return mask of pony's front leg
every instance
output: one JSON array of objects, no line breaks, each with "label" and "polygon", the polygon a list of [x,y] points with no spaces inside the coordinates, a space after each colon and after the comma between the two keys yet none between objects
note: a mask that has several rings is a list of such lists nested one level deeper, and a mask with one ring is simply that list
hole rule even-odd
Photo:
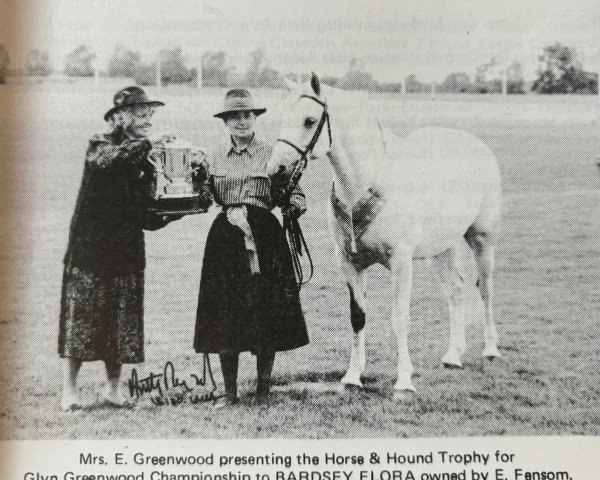
[{"label": "pony's front leg", "polygon": [[343,387],[351,385],[361,387],[363,386],[361,378],[365,368],[366,363],[365,344],[365,335],[364,331],[366,314],[366,286],[365,279],[366,275],[364,270],[357,270],[356,266],[343,257],[340,260],[342,270],[347,281],[350,297],[350,306],[351,322],[353,330],[353,335],[350,362],[348,369],[341,381]]},{"label": "pony's front leg", "polygon": [[455,248],[451,248],[433,258],[433,262],[437,270],[443,292],[448,302],[450,322],[450,337],[448,350],[442,359],[443,366],[462,368],[462,363],[461,358],[466,349],[465,338],[465,320],[466,312],[464,280],[463,268],[460,262]]},{"label": "pony's front leg", "polygon": [[395,252],[390,263],[394,284],[394,301],[392,315],[392,326],[397,338],[398,348],[398,372],[397,380],[394,386],[394,398],[398,399],[402,399],[406,398],[407,394],[415,391],[412,381],[413,366],[410,357],[408,343],[408,339],[410,327],[410,301],[413,277],[413,270],[412,251],[408,250],[400,250]]}]

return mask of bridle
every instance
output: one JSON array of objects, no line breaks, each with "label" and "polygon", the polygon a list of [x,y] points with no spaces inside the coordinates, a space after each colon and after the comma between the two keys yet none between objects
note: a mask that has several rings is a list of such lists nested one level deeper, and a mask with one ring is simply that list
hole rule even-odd
[{"label": "bridle", "polygon": [[[300,158],[295,165],[288,181],[286,185],[278,185],[274,192],[276,192],[276,202],[281,205],[289,205],[290,197],[297,185],[308,164],[308,156],[313,150],[319,139],[326,123],[330,148],[332,144],[332,139],[331,128],[327,104],[314,96],[303,94],[298,98],[309,98],[323,107],[323,111],[316,129],[310,141],[303,151],[300,147],[285,139],[279,138],[275,142],[281,142],[290,146],[300,154]],[[284,228],[290,249],[294,271],[298,288],[307,283],[312,277],[314,270],[312,259],[305,239],[297,219],[298,218],[284,219]],[[303,247],[306,252],[310,266],[310,274],[307,280],[304,280],[304,276],[300,259]]]},{"label": "bridle", "polygon": [[307,145],[304,150],[286,139],[278,138],[275,142],[281,142],[290,146],[300,154],[300,158],[294,167],[288,183],[283,189],[282,195],[287,199],[295,188],[308,164],[308,154],[312,152],[319,139],[325,124],[327,124],[327,129],[330,148],[332,144],[332,137],[330,121],[327,104],[316,97],[304,94],[298,98],[309,98],[323,107],[323,111],[316,129],[310,141]]}]

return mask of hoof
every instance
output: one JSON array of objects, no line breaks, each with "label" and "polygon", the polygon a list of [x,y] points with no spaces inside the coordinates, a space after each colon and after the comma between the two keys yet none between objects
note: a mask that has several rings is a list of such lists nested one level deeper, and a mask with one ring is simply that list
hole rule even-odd
[{"label": "hoof", "polygon": [[443,365],[445,369],[454,370],[459,370],[463,369],[463,368],[462,364],[458,364],[443,362]]},{"label": "hoof", "polygon": [[79,397],[76,393],[63,393],[60,404],[60,407],[63,412],[71,412],[79,410],[83,408],[83,406]]},{"label": "hoof", "polygon": [[493,360],[496,358],[500,358],[501,356],[500,352],[498,350],[495,346],[491,348],[484,348],[483,352],[482,353],[482,357],[487,359],[489,360]]},{"label": "hoof", "polygon": [[74,412],[82,409],[83,408],[82,404],[78,401],[61,401],[61,410],[64,412]]},{"label": "hoof", "polygon": [[462,365],[461,356],[456,352],[451,351],[451,352],[446,353],[442,359],[442,364],[443,362],[444,367],[449,368],[461,369]]},{"label": "hoof", "polygon": [[349,394],[362,392],[363,388],[362,384],[348,383],[341,383],[339,389],[340,393],[345,394]]},{"label": "hoof", "polygon": [[415,397],[415,393],[414,389],[407,389],[399,390],[395,389],[392,396],[393,400],[397,401],[398,402],[408,402],[413,401],[414,397]]},{"label": "hoof", "polygon": [[360,378],[360,375],[356,375],[352,374],[353,375],[346,374],[341,380],[341,387],[343,390],[346,386],[351,387],[357,387],[361,389],[363,388],[363,384]]}]

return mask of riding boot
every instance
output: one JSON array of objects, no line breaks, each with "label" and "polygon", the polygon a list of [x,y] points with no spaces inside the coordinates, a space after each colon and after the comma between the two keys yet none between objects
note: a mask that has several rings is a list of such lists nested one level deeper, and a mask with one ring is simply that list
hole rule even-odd
[{"label": "riding boot", "polygon": [[269,396],[272,371],[274,365],[275,353],[271,353],[267,354],[257,354],[257,378],[256,401],[260,403],[268,400]]},{"label": "riding boot", "polygon": [[235,352],[220,353],[221,370],[223,375],[225,391],[225,396],[220,399],[217,403],[217,407],[220,407],[234,404],[238,402],[237,389],[238,365],[239,354]]}]

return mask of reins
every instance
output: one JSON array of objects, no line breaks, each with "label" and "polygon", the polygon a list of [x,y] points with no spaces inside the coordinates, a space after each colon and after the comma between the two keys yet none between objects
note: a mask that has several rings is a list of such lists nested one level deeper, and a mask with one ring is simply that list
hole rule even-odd
[{"label": "reins", "polygon": [[[292,263],[298,289],[310,281],[314,272],[314,267],[312,258],[309,251],[307,243],[297,218],[284,219],[284,228],[292,259]],[[305,250],[310,267],[310,272],[308,278],[305,280],[300,258],[303,254],[303,249]]]},{"label": "reins", "polygon": [[[278,195],[283,206],[289,205],[292,192],[296,187],[301,177],[308,165],[308,155],[314,148],[318,141],[324,127],[326,123],[330,147],[332,143],[331,127],[327,105],[316,97],[304,94],[298,98],[307,98],[314,101],[323,107],[323,111],[316,129],[310,141],[303,150],[288,140],[279,138],[276,142],[281,142],[290,146],[300,154],[300,159],[296,164],[286,185],[282,188],[282,192]],[[303,233],[297,218],[284,219],[284,230],[292,258],[293,267],[298,289],[310,281],[314,272],[314,265]],[[310,273],[307,279],[305,280],[300,258],[303,254],[303,248],[306,252],[310,267]]]}]

